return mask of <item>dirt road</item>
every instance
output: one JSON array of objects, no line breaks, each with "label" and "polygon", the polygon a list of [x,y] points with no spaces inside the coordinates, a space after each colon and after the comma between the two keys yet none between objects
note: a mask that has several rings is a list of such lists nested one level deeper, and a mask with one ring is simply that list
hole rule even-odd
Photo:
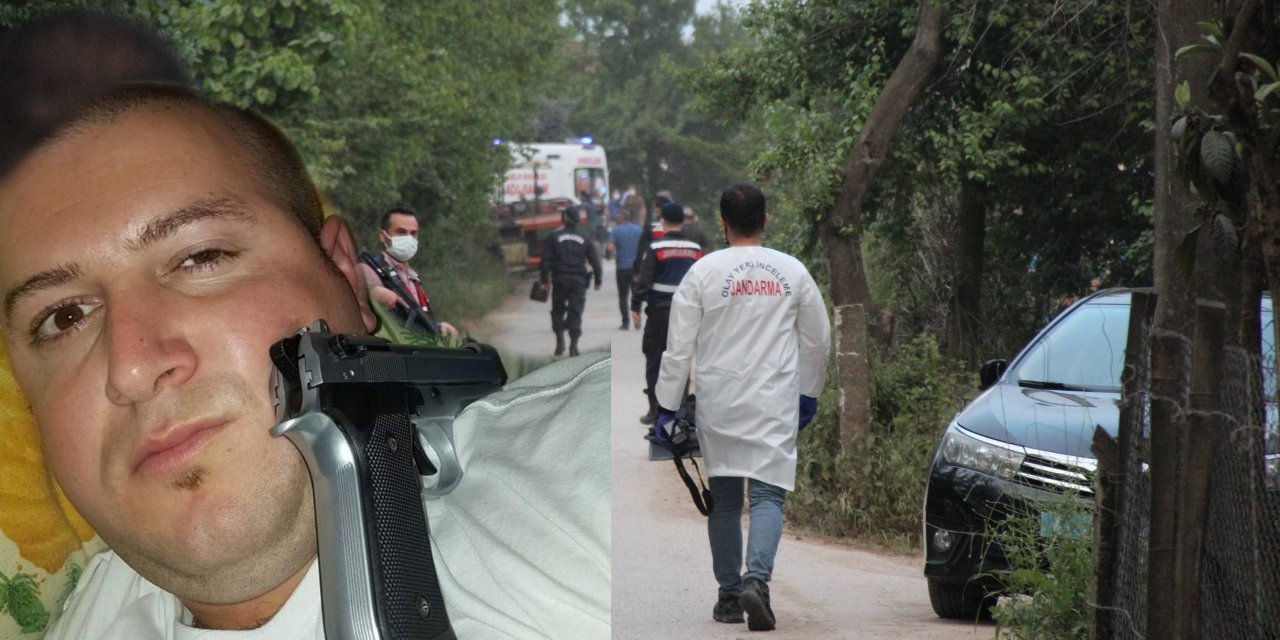
[{"label": "dirt road", "polygon": [[[613,553],[612,594],[614,640],[714,639],[744,638],[849,640],[876,639],[970,640],[993,637],[992,625],[941,621],[931,611],[918,557],[884,555],[806,539],[788,526],[778,553],[771,589],[778,630],[769,634],[752,634],[744,626],[714,623],[709,616],[716,597],[704,519],[695,509],[671,462],[648,461],[644,429],[637,419],[646,410],[639,331],[620,331],[612,262],[607,263],[603,290],[589,293],[584,324],[583,350],[613,349],[612,439]],[[548,306],[527,300],[527,282],[509,301],[473,329],[473,333],[498,345],[505,354],[525,354],[544,359],[554,344],[547,316]]]}]

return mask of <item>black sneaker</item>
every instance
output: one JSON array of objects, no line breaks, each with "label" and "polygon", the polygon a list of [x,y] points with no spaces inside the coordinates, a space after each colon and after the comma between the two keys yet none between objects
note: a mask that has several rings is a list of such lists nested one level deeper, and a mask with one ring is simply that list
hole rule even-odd
[{"label": "black sneaker", "polygon": [[775,618],[770,606],[770,598],[767,584],[755,578],[745,579],[743,590],[739,598],[739,602],[747,617],[748,629],[752,631],[767,631],[775,629],[776,623]]},{"label": "black sneaker", "polygon": [[716,622],[727,623],[744,623],[744,612],[737,596],[724,596],[722,595],[713,608],[713,618]]},{"label": "black sneaker", "polygon": [[651,411],[640,418],[641,424],[646,425],[651,425],[655,423],[657,416],[656,411]]}]

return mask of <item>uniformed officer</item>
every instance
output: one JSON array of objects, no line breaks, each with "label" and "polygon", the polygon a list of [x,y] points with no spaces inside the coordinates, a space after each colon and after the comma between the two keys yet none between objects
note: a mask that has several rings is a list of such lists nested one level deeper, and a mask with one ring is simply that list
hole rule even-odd
[{"label": "uniformed officer", "polygon": [[[674,409],[680,407],[695,359],[697,392],[695,421],[714,503],[707,525],[715,575],[719,585],[719,598],[712,612],[718,622],[742,622],[744,609],[750,630],[769,630],[775,627],[768,586],[782,530],[782,508],[787,492],[794,489],[797,432],[813,417],[825,377],[831,331],[821,292],[801,262],[788,255],[760,245],[767,219],[764,194],[752,184],[736,184],[727,189],[720,201],[721,222],[730,246],[694,264],[674,294],[669,333],[655,395],[661,406],[653,436],[662,445]],[[745,575],[740,573],[744,562],[741,522],[745,478],[751,508]]]},{"label": "uniformed officer", "polygon": [[572,357],[578,355],[578,341],[582,331],[582,313],[584,308],[586,291],[590,278],[594,275],[594,289],[599,290],[602,285],[602,272],[600,258],[594,244],[577,228],[582,214],[577,207],[569,206],[563,212],[564,226],[547,237],[543,245],[540,279],[543,284],[552,283],[552,329],[556,336],[555,356],[563,355],[565,350],[564,335],[566,329],[570,338],[569,353]]},{"label": "uniformed officer", "polygon": [[656,418],[658,405],[654,395],[654,386],[657,382],[661,357],[667,343],[668,321],[673,293],[691,267],[702,255],[701,246],[683,236],[681,231],[685,216],[683,206],[673,201],[662,205],[660,212],[662,234],[652,242],[635,267],[635,277],[631,306],[633,325],[641,327],[640,310],[644,304],[647,318],[643,326],[642,349],[646,359],[646,391],[649,401],[649,412],[640,419],[643,424],[652,424]]}]

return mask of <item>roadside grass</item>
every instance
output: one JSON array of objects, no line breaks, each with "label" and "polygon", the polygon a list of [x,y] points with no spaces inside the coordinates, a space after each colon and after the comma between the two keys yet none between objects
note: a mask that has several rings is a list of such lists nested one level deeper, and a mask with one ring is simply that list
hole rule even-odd
[{"label": "roadside grass", "polygon": [[930,465],[943,431],[953,416],[976,391],[976,376],[960,364],[942,356],[933,337],[925,335],[893,348],[871,362],[871,423],[869,436],[847,453],[840,450],[837,393],[832,375],[820,401],[819,415],[800,437],[796,493],[789,499],[788,514],[793,523],[819,536],[854,539],[906,553],[920,549],[923,498]]},{"label": "roadside grass", "polygon": [[419,269],[432,303],[433,313],[438,319],[455,324],[476,320],[482,317],[497,306],[514,291],[516,279],[508,274],[500,256],[494,255],[479,245],[475,250],[468,251],[455,247],[442,260],[433,260],[423,269]]},{"label": "roadside grass", "polygon": [[1065,495],[1057,499],[1021,506],[1010,516],[998,522],[989,523],[987,532],[990,542],[1002,548],[1010,566],[1009,571],[991,576],[1002,584],[999,604],[993,611],[997,638],[1013,640],[1086,640],[1089,636],[1088,600],[1093,566],[1091,550],[1092,532],[1092,502],[1073,495]]}]

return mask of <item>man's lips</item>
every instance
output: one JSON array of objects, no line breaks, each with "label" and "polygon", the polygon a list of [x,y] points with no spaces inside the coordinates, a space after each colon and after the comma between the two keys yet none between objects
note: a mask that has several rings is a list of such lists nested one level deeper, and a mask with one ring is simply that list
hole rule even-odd
[{"label": "man's lips", "polygon": [[176,426],[146,440],[137,448],[135,473],[151,477],[162,477],[170,475],[184,468],[221,430],[228,422],[224,420],[205,420]]}]

